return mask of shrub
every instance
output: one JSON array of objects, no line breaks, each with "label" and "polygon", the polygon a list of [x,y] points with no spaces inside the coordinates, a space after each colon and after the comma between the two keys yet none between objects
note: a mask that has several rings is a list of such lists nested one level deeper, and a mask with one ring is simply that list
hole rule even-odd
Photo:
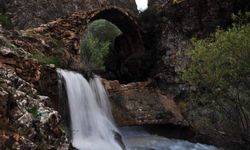
[{"label": "shrub", "polygon": [[88,27],[88,32],[90,33],[101,42],[113,41],[114,40],[116,36],[120,35],[121,33],[120,29],[115,26],[115,25],[110,22],[103,19],[99,19],[101,20],[97,20],[91,23]]},{"label": "shrub", "polygon": [[200,40],[193,39],[193,46],[187,54],[190,60],[188,63],[187,67],[182,76],[183,80],[187,82],[190,86],[191,96],[193,100],[192,107],[210,109],[219,113],[219,120],[217,120],[218,124],[224,122],[231,127],[229,127],[229,131],[235,132],[237,128],[231,128],[234,126],[240,129],[239,134],[238,134],[242,139],[249,140],[250,134],[250,123],[249,121],[250,111],[250,42],[250,24],[245,25],[234,26],[226,31],[219,30],[212,36],[206,39]]},{"label": "shrub", "polygon": [[81,45],[81,53],[82,59],[84,62],[84,63],[93,68],[97,68],[104,69],[104,59],[107,55],[109,51],[110,42],[100,42],[100,40],[96,38],[90,33],[89,33],[88,37]]},{"label": "shrub", "polygon": [[86,65],[92,69],[105,69],[104,64],[104,60],[109,52],[110,47],[113,42],[117,36],[121,34],[121,32],[116,26],[109,22],[105,20],[102,19],[100,20],[95,21],[88,26],[88,32],[87,36],[85,40],[81,42],[81,56],[82,60]]},{"label": "shrub", "polygon": [[34,53],[33,55],[32,53],[32,58],[39,60],[37,61],[44,64],[53,64],[57,67],[60,67],[61,65],[61,60],[59,56],[45,56],[44,54],[40,53]]}]

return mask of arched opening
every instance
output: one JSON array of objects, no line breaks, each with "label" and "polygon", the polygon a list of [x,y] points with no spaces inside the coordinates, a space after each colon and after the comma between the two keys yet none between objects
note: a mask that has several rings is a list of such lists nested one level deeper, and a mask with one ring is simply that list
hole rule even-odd
[{"label": "arched opening", "polygon": [[[117,26],[110,22],[105,19],[97,19],[88,24],[87,29],[87,33],[80,43],[81,59],[81,61],[87,68],[89,70],[103,74],[106,73],[110,66],[106,66],[108,61],[108,56],[110,56],[114,48],[115,39],[122,34],[122,32]],[[112,75],[108,76],[110,78],[115,78],[114,75],[110,74]]]},{"label": "arched opening", "polygon": [[[85,32],[84,36],[81,41],[87,41],[91,38],[90,31],[93,25],[96,26],[100,25],[100,23],[117,27],[115,28],[109,29],[108,25],[106,31],[98,32],[99,36],[96,38],[100,38],[108,36],[113,35],[110,39],[108,43],[104,43],[102,44],[98,43],[99,47],[98,50],[94,50],[102,53],[103,47],[105,50],[108,46],[108,53],[104,52],[105,56],[100,58],[104,58],[103,62],[99,64],[103,64],[103,67],[96,70],[92,70],[100,73],[102,77],[109,79],[117,79],[122,83],[126,83],[136,81],[140,81],[146,78],[146,74],[148,67],[146,63],[145,64],[145,59],[144,44],[141,36],[139,27],[133,19],[126,14],[119,10],[114,8],[110,8],[99,12],[94,15],[90,20],[88,24],[88,28]],[[106,35],[99,35],[102,33],[106,33]],[[113,33],[114,30],[119,31]],[[82,53],[86,50],[81,50]],[[90,69],[94,69],[92,68],[88,66]],[[103,46],[102,48],[99,46]]]}]

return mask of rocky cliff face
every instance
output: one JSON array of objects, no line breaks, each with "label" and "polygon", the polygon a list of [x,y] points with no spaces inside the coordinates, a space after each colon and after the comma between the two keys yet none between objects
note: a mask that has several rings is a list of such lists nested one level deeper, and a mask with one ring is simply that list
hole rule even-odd
[{"label": "rocky cliff face", "polygon": [[[231,17],[233,13],[237,14],[239,10],[243,12],[248,10],[250,10],[250,1],[244,0],[219,0],[221,1],[213,0],[187,0],[173,1],[151,0],[149,2],[150,7],[141,17],[142,25],[145,32],[144,36],[146,43],[147,52],[154,56],[152,61],[154,62],[150,75],[152,77],[156,80],[161,90],[170,95],[177,101],[181,101],[187,99],[185,92],[186,87],[181,81],[179,75],[185,66],[185,62],[188,61],[184,53],[188,50],[191,45],[191,40],[194,36],[199,39],[204,38],[213,33],[218,27],[226,29],[231,26],[233,21]],[[238,149],[233,147],[235,145],[241,145],[234,143],[230,136],[221,140],[221,137],[225,136],[218,132],[215,133],[211,132],[215,129],[209,129],[210,125],[206,124],[203,128],[199,125],[195,126],[196,130],[202,133],[197,138],[199,141],[210,142],[219,146],[226,147],[229,149]],[[199,122],[200,120],[197,110],[190,109],[188,112],[193,111],[192,115],[189,119],[190,122],[195,123]],[[202,118],[207,118],[209,112],[206,110],[202,110]],[[150,43],[148,46],[147,43]]]},{"label": "rocky cliff face", "polygon": [[110,5],[119,7],[127,9],[136,14],[137,10],[135,0],[97,0],[93,1],[89,0],[49,0],[51,1],[45,0],[34,1],[32,0],[9,0],[5,2],[6,6],[5,10],[7,10],[7,14],[12,18],[14,25],[20,29],[23,29],[31,27],[35,27],[48,22],[57,18],[68,15],[81,10],[87,11],[85,10],[90,10],[104,7],[105,6],[110,6]]},{"label": "rocky cliff face", "polygon": [[141,15],[141,24],[145,32],[144,36],[147,50],[150,55],[153,56],[152,62],[154,62],[150,75],[156,79],[162,89],[176,97],[180,96],[184,88],[180,83],[178,75],[185,66],[185,58],[184,53],[190,45],[190,41],[192,37],[203,38],[215,31],[218,26],[225,28],[231,25],[232,21],[231,19],[232,13],[236,13],[240,10],[249,10],[250,6],[250,2],[245,0],[237,1],[231,0],[233,1],[223,0],[219,1],[215,0],[179,0],[175,1],[153,0],[149,0],[149,9]]},{"label": "rocky cliff face", "polygon": [[[31,54],[27,50],[13,44],[14,39],[9,35],[18,34],[14,32],[6,32],[1,30],[0,33],[0,114],[0,149],[51,149],[60,147],[64,148],[68,148],[67,139],[63,130],[59,125],[60,121],[60,115],[49,105],[51,100],[49,97],[40,95],[39,94],[33,83],[34,83],[40,80],[41,66],[37,61],[31,58]],[[24,40],[22,44],[28,46],[30,43]]]},{"label": "rocky cliff face", "polygon": [[143,82],[131,83],[126,85],[122,85],[117,81],[110,81],[104,80],[103,82],[105,87],[108,91],[110,96],[110,100],[112,105],[113,114],[116,121],[120,126],[136,125],[153,124],[171,124],[175,125],[186,126],[187,124],[182,116],[178,107],[175,102],[171,98],[160,93],[160,90],[156,87],[154,85],[151,81]]}]

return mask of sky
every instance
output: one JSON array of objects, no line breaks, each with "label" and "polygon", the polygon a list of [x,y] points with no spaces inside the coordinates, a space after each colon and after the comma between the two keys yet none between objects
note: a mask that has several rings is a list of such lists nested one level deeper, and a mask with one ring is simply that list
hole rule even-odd
[{"label": "sky", "polygon": [[145,10],[148,6],[148,0],[136,0],[138,10],[142,11]]}]

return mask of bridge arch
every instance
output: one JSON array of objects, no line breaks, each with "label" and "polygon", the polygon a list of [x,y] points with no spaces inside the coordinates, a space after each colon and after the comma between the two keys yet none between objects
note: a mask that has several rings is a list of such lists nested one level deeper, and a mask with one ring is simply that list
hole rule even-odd
[{"label": "bridge arch", "polygon": [[112,49],[108,56],[108,58],[105,64],[107,71],[114,73],[119,80],[125,82],[129,82],[135,80],[140,80],[142,77],[142,73],[140,69],[143,65],[142,59],[144,54],[144,44],[141,36],[141,32],[139,26],[136,21],[134,17],[129,15],[129,13],[122,10],[118,8],[111,7],[111,8],[100,10],[92,15],[94,16],[89,19],[88,24],[96,20],[100,19],[104,19],[112,23],[118,27],[122,32],[121,36],[116,37],[114,44],[114,49]]},{"label": "bridge arch", "polygon": [[87,32],[87,27],[91,22],[99,19],[103,19],[107,20],[117,26],[123,33],[115,39],[114,49],[111,53],[109,60],[105,65],[109,71],[116,73],[119,80],[126,82],[142,79],[145,71],[145,65],[143,60],[145,53],[144,46],[139,25],[137,23],[137,17],[133,15],[127,10],[113,6],[109,6],[101,9],[97,9],[86,11],[80,11],[73,14],[67,17],[63,17],[51,22],[36,29],[33,31],[46,33],[53,37],[61,37],[64,47],[64,61],[67,68],[76,68],[80,61],[80,41],[86,36]]}]

